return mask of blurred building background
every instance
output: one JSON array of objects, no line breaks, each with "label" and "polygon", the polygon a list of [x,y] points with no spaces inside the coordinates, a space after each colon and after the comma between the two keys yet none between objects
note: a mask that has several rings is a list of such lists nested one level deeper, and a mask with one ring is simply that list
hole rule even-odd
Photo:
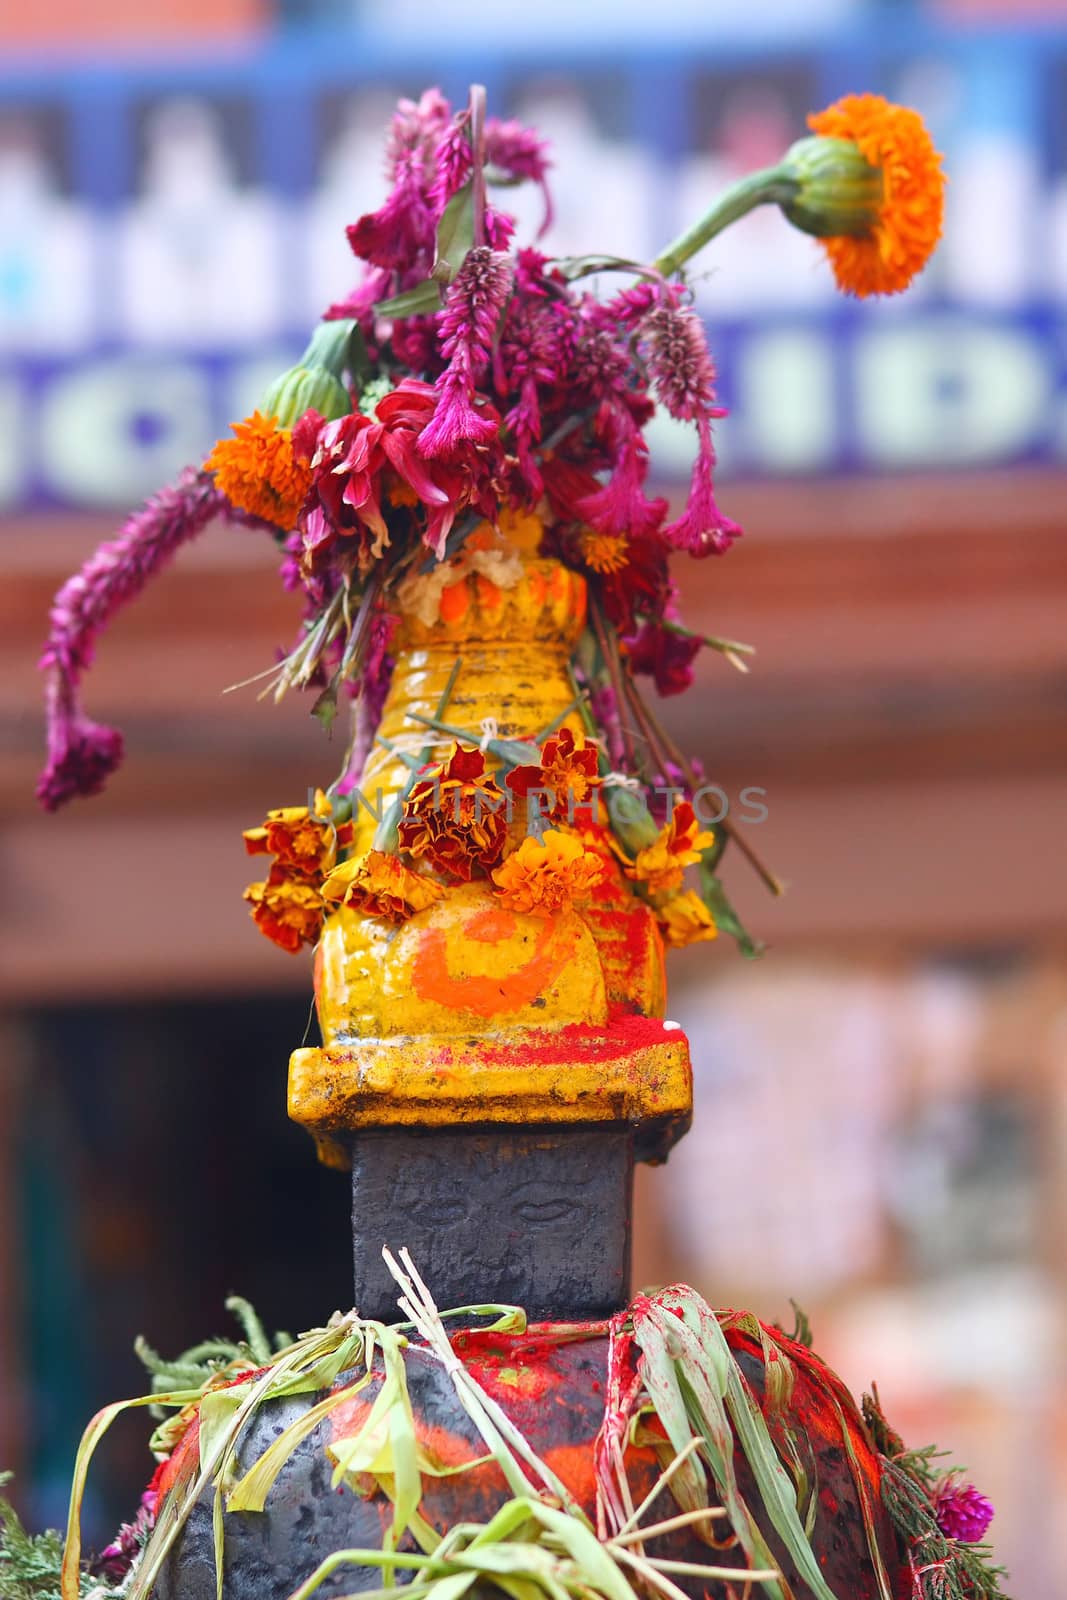
[{"label": "blurred building background", "polygon": [[[731,419],[720,427],[725,503],[749,532],[727,560],[681,572],[690,623],[759,646],[748,677],[711,655],[671,724],[729,796],[762,787],[767,815],[746,834],[791,887],[777,903],[729,856],[730,889],[769,953],[746,966],[725,939],[678,960],[671,1005],[694,1041],[697,1127],[664,1170],[641,1176],[638,1279],[688,1278],[713,1300],[789,1322],[791,1295],[810,1313],[820,1348],[857,1391],[876,1376],[888,1415],[914,1445],[938,1439],[998,1504],[993,1543],[1026,1600],[1063,1593],[1055,1511],[1067,1505],[1067,962],[1067,540],[1067,6],[996,0],[770,0],[751,8],[548,0],[488,12],[481,0],[156,0],[53,0],[0,16],[0,665],[0,1465],[14,1466],[31,1517],[61,1519],[76,1436],[94,1408],[141,1385],[130,1342],[138,1330],[169,1353],[223,1327],[226,1292],[249,1294],[274,1326],[320,1323],[349,1294],[347,1192],[284,1119],[285,1058],[308,1026],[308,964],[267,948],[245,918],[240,830],[335,766],[305,708],[219,691],[267,665],[296,622],[267,550],[248,532],[209,533],[109,634],[92,677],[90,707],[127,731],[129,760],[104,797],[46,820],[31,799],[43,733],[34,666],[52,593],[127,507],[208,446],[303,344],[309,322],[354,279],[343,226],[381,198],[380,135],[394,97],[436,81],[456,99],[476,76],[496,109],[537,121],[554,141],[559,167],[554,247],[648,257],[732,175],[772,159],[802,130],[805,112],[848,90],[881,90],[924,111],[951,172],[946,241],[924,281],[900,303],[856,306],[836,299],[817,249],[770,212],[751,216],[697,265]],[[148,1475],[142,1426],[130,1421],[101,1453],[91,1518],[101,1540]],[[665,432],[658,444],[666,486],[678,492],[689,448]]]}]

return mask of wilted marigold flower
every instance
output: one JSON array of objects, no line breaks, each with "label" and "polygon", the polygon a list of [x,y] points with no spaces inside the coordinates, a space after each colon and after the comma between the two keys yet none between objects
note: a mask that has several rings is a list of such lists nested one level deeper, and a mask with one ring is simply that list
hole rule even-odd
[{"label": "wilted marigold flower", "polygon": [[596,852],[587,849],[575,835],[555,829],[547,829],[540,840],[529,834],[520,845],[491,875],[501,892],[500,898],[510,910],[546,916],[584,901],[602,880],[605,863]]},{"label": "wilted marigold flower", "polygon": [[[801,180],[799,214],[791,219],[820,236],[839,288],[859,297],[900,292],[922,270],[940,238],[943,220],[945,180],[939,156],[922,119],[916,111],[892,104],[877,94],[846,96],[807,120],[817,138],[800,142],[786,159],[789,166],[794,155]],[[880,178],[880,195],[867,195],[860,175],[841,173],[837,178],[819,173],[819,147],[827,140],[850,142]],[[854,228],[832,223],[819,227],[817,214],[822,193],[830,210],[839,209],[851,193],[863,198]],[[805,163],[812,167],[809,185],[804,183]],[[841,231],[830,233],[830,226],[840,226]]]},{"label": "wilted marigold flower", "polygon": [[315,813],[304,807],[279,808],[269,812],[262,826],[244,831],[243,836],[248,855],[273,854],[283,868],[312,878],[329,872],[335,863],[338,844],[346,844],[351,840],[352,827],[349,822],[336,831],[330,823],[330,805],[323,792],[318,790]]},{"label": "wilted marigold flower", "polygon": [[217,486],[233,505],[286,531],[293,529],[311,483],[311,471],[308,459],[294,451],[293,429],[276,427],[276,421],[255,411],[250,417],[231,426],[235,437],[218,441],[205,463],[205,469],[214,473]]},{"label": "wilted marigold flower", "polygon": [[470,881],[476,869],[487,872],[500,861],[506,837],[506,796],[486,770],[485,755],[477,748],[466,749],[457,742],[448,760],[425,767],[405,800],[398,833],[400,847],[416,858],[424,856],[433,867],[454,880]]},{"label": "wilted marigold flower", "polygon": [[685,866],[695,864],[703,851],[714,843],[714,834],[709,830],[702,830],[691,803],[687,801],[677,804],[670,819],[652,844],[638,851],[633,863],[625,868],[628,877],[641,884],[652,894],[668,893],[682,887]]},{"label": "wilted marigold flower", "polygon": [[245,890],[243,898],[251,902],[253,919],[263,933],[274,942],[293,954],[304,944],[315,944],[320,934],[324,910],[323,901],[318,889],[307,881],[290,877],[275,865],[266,881],[252,884]]},{"label": "wilted marigold flower", "polygon": [[716,939],[718,931],[707,906],[695,891],[687,890],[672,896],[655,909],[664,941],[670,948],[683,948],[693,943]]},{"label": "wilted marigold flower", "polygon": [[411,870],[395,856],[379,850],[372,850],[365,855],[342,863],[331,872],[323,885],[322,894],[325,901],[342,903],[354,910],[400,922],[435,903],[445,893],[442,885]]},{"label": "wilted marigold flower", "polygon": [[547,738],[541,749],[540,766],[521,765],[512,769],[505,778],[506,785],[512,792],[525,798],[534,790],[545,791],[548,802],[548,815],[555,821],[575,822],[575,812],[582,811],[586,820],[590,819],[591,799],[600,783],[598,747],[580,729],[577,734],[565,727]]},{"label": "wilted marigold flower", "polygon": [[625,569],[629,562],[629,540],[625,534],[610,534],[588,529],[579,534],[578,541],[582,561],[591,570],[599,574],[616,574]]}]

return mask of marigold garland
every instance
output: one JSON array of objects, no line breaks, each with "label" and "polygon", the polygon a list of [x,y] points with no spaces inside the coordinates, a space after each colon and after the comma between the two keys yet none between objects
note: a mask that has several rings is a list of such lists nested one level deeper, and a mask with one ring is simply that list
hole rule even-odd
[{"label": "marigold garland", "polygon": [[453,881],[469,881],[477,872],[486,873],[500,861],[506,837],[506,795],[486,771],[486,758],[478,748],[467,749],[457,742],[448,760],[425,766],[406,799],[398,829],[400,848],[417,858],[424,857],[430,865]]},{"label": "marigold garland", "polygon": [[713,918],[705,903],[695,891],[686,890],[671,897],[655,909],[664,942],[669,948],[683,948],[694,943],[714,940],[719,932]]},{"label": "marigold garland", "polygon": [[319,889],[311,883],[288,875],[276,865],[266,881],[254,883],[245,890],[243,898],[251,903],[253,919],[264,935],[290,953],[297,953],[302,946],[316,943],[320,934],[324,912],[324,903]]},{"label": "marigold garland", "polygon": [[701,827],[690,802],[684,800],[674,807],[670,818],[653,843],[639,850],[634,860],[625,867],[627,876],[644,887],[649,894],[657,895],[673,891],[681,887],[685,868],[698,862],[703,851],[710,848],[714,841],[714,833]]},{"label": "marigold garland", "polygon": [[587,850],[578,836],[556,829],[546,829],[541,839],[528,835],[514,852],[491,874],[500,891],[500,899],[510,910],[547,917],[585,901],[601,881],[605,863],[595,851]]},{"label": "marigold garland", "polygon": [[366,855],[343,862],[327,877],[322,889],[323,898],[328,902],[343,904],[353,910],[399,922],[435,903],[445,893],[443,885],[412,870],[396,856],[372,848]]}]

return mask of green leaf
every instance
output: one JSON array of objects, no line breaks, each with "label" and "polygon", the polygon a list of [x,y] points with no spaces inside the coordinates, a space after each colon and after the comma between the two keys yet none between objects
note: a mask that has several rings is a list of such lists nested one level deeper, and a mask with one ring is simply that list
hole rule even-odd
[{"label": "green leaf", "polygon": [[[683,1321],[664,1308],[667,1292],[646,1316],[634,1319],[634,1337],[645,1355],[645,1385],[675,1449],[679,1454],[695,1431],[704,1440],[708,1462],[734,1531],[754,1568],[775,1569],[774,1559],[739,1488],[734,1465],[734,1439],[724,1404],[729,1378],[727,1361],[732,1361],[728,1348],[723,1358],[724,1341],[713,1313],[700,1300],[697,1314],[702,1333],[713,1322],[721,1343],[695,1335],[688,1314]],[[789,1588],[778,1578],[761,1579],[764,1588],[777,1600],[788,1600]],[[672,1297],[690,1314],[693,1308],[687,1296]],[[705,1487],[692,1509],[707,1504]],[[661,1394],[669,1405],[670,1422],[663,1412]],[[680,1396],[685,1417],[681,1418],[676,1396]],[[681,1492],[675,1495],[684,1509],[691,1509],[683,1501]]]},{"label": "green leaf", "polygon": [[139,1397],[129,1401],[113,1403],[95,1414],[84,1431],[75,1459],[61,1576],[61,1600],[78,1600],[81,1551],[81,1510],[89,1464],[97,1446],[115,1418],[126,1410],[167,1404],[181,1407],[198,1399],[200,1391],[194,1389]]},{"label": "green leaf", "polygon": [[379,302],[373,307],[375,314],[395,320],[439,310],[442,304],[441,286],[432,279],[426,279],[419,284],[387,300]]},{"label": "green leaf", "polygon": [[743,957],[753,960],[763,954],[765,947],[762,942],[752,938],[742,924],[727,895],[723,884],[703,859],[699,869],[701,896],[717,927],[734,938]]},{"label": "green leaf", "polygon": [[818,1600],[837,1600],[825,1581],[802,1524],[798,1510],[797,1489],[777,1454],[763,1414],[726,1340],[717,1318],[700,1298],[690,1291],[674,1296],[685,1325],[698,1349],[706,1349],[725,1376],[725,1401],[739,1441],[754,1476],[767,1514],[804,1580]]},{"label": "green leaf", "polygon": [[336,717],[338,709],[337,699],[338,687],[336,676],[319,695],[314,702],[311,708],[311,716],[320,722],[322,727],[329,732]]},{"label": "green leaf", "polygon": [[474,214],[473,183],[468,183],[449,200],[437,229],[434,267],[431,275],[437,283],[448,284],[455,277],[474,241]]}]

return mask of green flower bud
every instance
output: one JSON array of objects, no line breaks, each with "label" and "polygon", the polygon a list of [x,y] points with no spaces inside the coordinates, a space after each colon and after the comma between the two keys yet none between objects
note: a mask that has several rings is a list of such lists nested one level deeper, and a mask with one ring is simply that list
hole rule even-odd
[{"label": "green flower bud", "polygon": [[823,136],[812,136],[796,142],[789,150],[780,166],[781,173],[795,185],[795,196],[780,200],[781,209],[790,222],[803,231],[821,238],[868,234],[875,226],[883,199],[884,189],[881,169],[870,164],[852,140]]},{"label": "green flower bud", "polygon": [[313,409],[329,420],[348,415],[352,409],[351,395],[338,377],[326,367],[297,365],[277,378],[268,389],[261,408],[264,414],[276,418],[280,427],[291,428],[308,409]]},{"label": "green flower bud", "polygon": [[613,833],[629,856],[634,858],[640,850],[652,844],[659,835],[659,830],[641,793],[622,785],[604,783],[603,792]]}]

